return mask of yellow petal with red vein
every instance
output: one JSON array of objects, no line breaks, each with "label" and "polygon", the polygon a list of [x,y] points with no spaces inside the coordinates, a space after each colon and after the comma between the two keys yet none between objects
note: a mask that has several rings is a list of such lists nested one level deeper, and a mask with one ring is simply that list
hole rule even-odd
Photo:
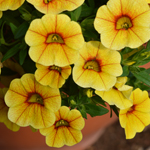
[{"label": "yellow petal with red vein", "polygon": [[94,21],[94,26],[96,30],[100,33],[104,32],[108,32],[108,30],[110,31],[115,30],[115,18],[112,13],[111,13],[107,7],[107,6],[104,5],[100,7],[97,12],[96,17]]},{"label": "yellow petal with red vein", "polygon": [[10,108],[9,107],[8,117],[11,121],[19,125],[20,126],[26,126],[30,125],[37,129],[48,127],[54,124],[55,120],[55,114],[48,110],[49,109],[44,108],[37,104],[31,104],[25,103],[16,107]]},{"label": "yellow petal with red vein", "polygon": [[[42,135],[47,136],[49,135],[51,136],[53,134],[52,132],[54,132],[55,133],[56,130],[55,128],[55,125],[52,125],[51,127],[48,127],[48,128],[43,128],[39,130]],[[55,131],[54,131],[55,130]]]},{"label": "yellow petal with red vein", "polygon": [[60,118],[63,120],[67,120],[68,122],[68,116],[70,113],[70,109],[68,107],[64,106],[62,106],[59,110]]},{"label": "yellow petal with red vein", "polygon": [[110,12],[115,16],[120,16],[122,14],[122,10],[121,7],[122,9],[122,4],[120,0],[110,0],[107,2],[107,6]]},{"label": "yellow petal with red vein", "polygon": [[61,104],[61,99],[59,89],[55,89],[51,88],[48,86],[43,86],[37,82],[35,85],[36,91],[38,93],[42,96],[44,104],[45,107],[49,110],[53,112],[55,112],[60,108]]},{"label": "yellow petal with red vein", "polygon": [[59,147],[57,148],[64,146],[64,135],[62,131],[62,129],[53,129],[47,137],[46,135],[46,144],[51,147]]},{"label": "yellow petal with red vein", "polygon": [[69,0],[64,0],[64,1],[63,5],[62,3],[64,10],[68,10],[71,11],[77,8],[81,5],[82,5],[85,0],[79,0],[73,1],[75,0],[71,0],[67,1]]},{"label": "yellow petal with red vein", "polygon": [[35,20],[31,22],[29,29],[26,34],[25,36],[25,40],[28,45],[31,46],[35,46],[43,44],[46,40],[47,36],[47,32],[43,24],[41,19],[35,19]]},{"label": "yellow petal with red vein", "polygon": [[119,30],[109,31],[109,30],[101,35],[101,40],[104,46],[109,47],[111,49],[115,50],[119,50],[125,47],[127,44],[129,40],[128,37],[128,30],[121,29]]},{"label": "yellow petal with red vein", "polygon": [[43,45],[35,46],[30,47],[29,52],[29,54],[32,60],[38,63],[43,64],[46,66],[53,65],[54,59],[55,58],[53,53],[54,53],[52,48],[54,48],[50,46],[52,45],[42,44]]},{"label": "yellow petal with red vein", "polygon": [[31,118],[29,114],[29,111],[31,106],[27,103],[24,103],[15,107],[10,107],[8,112],[8,116],[9,120],[19,125],[20,126],[28,126]]},{"label": "yellow petal with red vein", "polygon": [[59,14],[61,15],[56,15],[56,23],[55,21],[56,29],[56,33],[61,33],[61,35],[63,38],[67,36],[69,34],[70,34],[69,32],[66,36],[64,32],[66,30],[66,26],[68,23],[69,25],[71,20],[67,15],[63,14]]},{"label": "yellow petal with red vein", "polygon": [[[86,60],[90,58],[92,59],[93,58],[94,59],[97,55],[100,47],[102,46],[100,42],[96,41],[90,41],[92,42],[85,43],[81,50],[78,52],[80,52],[80,56],[79,61],[76,62],[76,64],[80,64],[80,66],[83,60],[84,60],[84,64]],[[81,63],[80,61],[81,59]]]},{"label": "yellow petal with red vein", "polygon": [[[134,112],[132,113],[131,113],[128,115],[127,113],[128,123],[129,121],[131,125],[132,124],[131,128],[134,128],[135,132],[139,132],[143,131],[143,130],[146,125],[146,123],[145,125],[143,121],[144,117],[141,121],[141,117],[140,119],[139,116],[135,115],[138,113],[136,112],[137,113]],[[143,116],[145,117],[144,114]]]},{"label": "yellow petal with red vein", "polygon": [[82,130],[85,125],[85,122],[81,114],[78,110],[74,109],[70,111],[68,115],[67,120],[69,123],[70,127],[78,130]]},{"label": "yellow petal with red vein", "polygon": [[79,24],[73,21],[69,23],[65,26],[65,27],[62,33],[62,36],[63,34],[65,44],[70,47],[77,50],[81,49],[84,43],[84,39],[82,33],[81,28]]},{"label": "yellow petal with red vein", "polygon": [[51,73],[49,69],[48,68],[50,67],[48,67],[44,69],[37,69],[35,73],[35,77],[38,82],[43,85],[49,85],[50,84],[49,79]]},{"label": "yellow petal with red vein", "polygon": [[[127,31],[129,32],[128,35],[129,41],[127,45],[129,47],[133,48],[138,47],[149,40],[150,34],[149,35],[150,29],[147,27],[135,26]],[[146,35],[144,34],[147,33]]]},{"label": "yellow petal with red vein", "polygon": [[66,66],[66,67],[61,68],[61,74],[64,79],[67,79],[71,73],[71,67],[70,66]]},{"label": "yellow petal with red vein", "polygon": [[32,93],[36,92],[35,87],[35,79],[33,74],[26,74],[24,75],[23,75],[21,79],[20,79],[23,86],[26,92],[27,91],[28,93]]},{"label": "yellow petal with red vein", "polygon": [[43,69],[48,69],[49,67],[50,66],[46,66],[36,63],[36,68]]},{"label": "yellow petal with red vein", "polygon": [[129,100],[125,98],[121,91],[117,90],[112,88],[113,89],[109,89],[111,90],[105,92],[103,91],[95,91],[95,93],[99,95],[101,97],[102,97],[103,100],[107,102],[111,105],[116,105],[118,108],[123,109],[129,108],[129,107],[133,105],[132,101]]},{"label": "yellow petal with red vein", "polygon": [[135,137],[136,131],[135,131],[133,127],[132,129],[132,125],[129,121],[126,126],[125,131],[126,139],[131,139]]},{"label": "yellow petal with red vein", "polygon": [[124,111],[123,113],[121,109],[119,113],[119,118],[120,124],[122,128],[125,128],[127,123],[127,117],[126,112],[124,114]]},{"label": "yellow petal with red vein", "polygon": [[63,44],[57,44],[57,47],[56,45],[54,49],[53,47],[54,43],[51,48],[52,49],[55,51],[55,57],[54,64],[61,67],[68,66],[66,65],[72,64],[76,62],[78,58],[78,51],[67,46]]},{"label": "yellow petal with red vein", "polygon": [[57,15],[44,15],[41,19],[44,26],[47,31],[47,33],[55,33],[57,25],[56,22],[57,24]]},{"label": "yellow petal with red vein", "polygon": [[[56,130],[54,128],[53,132],[49,133],[51,134],[47,136],[46,139],[46,143],[48,146],[60,148],[60,147],[64,146],[65,142],[65,136],[67,129],[67,127],[62,127],[64,126],[60,127]],[[66,137],[69,138],[71,137]]]},{"label": "yellow petal with red vein", "polygon": [[17,9],[23,4],[25,0],[12,0],[14,1],[10,0],[0,0],[0,10],[4,11],[8,9],[12,10],[16,10]]},{"label": "yellow petal with red vein", "polygon": [[55,123],[55,114],[46,108],[40,105],[36,104],[35,104],[30,108],[30,112],[29,116],[31,113],[30,124],[30,125],[37,129],[43,128],[47,128],[51,126]]},{"label": "yellow petal with red vein", "polygon": [[[14,107],[23,103],[27,100],[28,94],[24,88],[20,80],[18,79],[14,79],[11,83],[8,91],[7,92],[5,96],[5,102],[8,107]],[[14,99],[15,99],[15,101],[11,100]]]},{"label": "yellow petal with red vein", "polygon": [[72,146],[78,143],[82,140],[82,134],[80,130],[77,130],[70,127],[68,127],[67,129],[66,127],[65,133],[66,141],[65,139],[65,144],[68,146]]},{"label": "yellow petal with red vein", "polygon": [[69,0],[63,0],[65,1],[59,0],[47,1],[48,3],[43,2],[45,1],[37,0],[26,0],[30,3],[33,4],[36,9],[45,14],[57,14],[62,12],[63,11],[68,10],[70,11],[76,9],[78,7],[83,4],[84,0],[77,0],[75,1],[71,0],[67,1]]},{"label": "yellow petal with red vein", "polygon": [[138,111],[142,112],[149,113],[150,111],[149,107],[146,106],[150,106],[150,100],[148,96],[146,99],[143,97],[143,101],[139,104],[135,106],[135,110]]},{"label": "yellow petal with red vein", "polygon": [[15,10],[19,8],[24,2],[26,0],[12,0],[14,1],[10,0],[9,0],[10,2],[9,10],[10,9],[11,10]]},{"label": "yellow petal with red vein", "polygon": [[150,24],[150,20],[147,18],[149,18],[150,10],[146,11],[133,19],[132,21],[135,26],[143,28],[148,28],[147,25],[148,24]]}]

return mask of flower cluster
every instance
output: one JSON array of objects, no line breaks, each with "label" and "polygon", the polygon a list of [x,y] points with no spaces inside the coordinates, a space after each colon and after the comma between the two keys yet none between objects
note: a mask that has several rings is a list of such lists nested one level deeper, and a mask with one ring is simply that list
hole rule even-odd
[{"label": "flower cluster", "polygon": [[[83,118],[87,118],[87,113],[93,117],[103,115],[109,112],[105,107],[105,101],[109,104],[111,109],[119,115],[120,124],[125,129],[126,139],[133,138],[137,132],[143,131],[144,127],[150,124],[150,101],[147,90],[150,90],[150,78],[148,70],[138,67],[150,62],[150,41],[150,12],[149,1],[143,0],[108,0],[107,5],[101,5],[101,3],[95,0],[90,0],[87,2],[84,0],[37,0],[13,0],[0,0],[0,19],[1,33],[0,38],[1,62],[0,66],[1,72],[1,82],[9,88],[0,89],[0,122],[4,122],[8,128],[14,131],[18,131],[20,127],[30,126],[39,130],[42,135],[46,136],[46,144],[51,147],[61,147],[65,145],[71,146],[79,143],[82,139],[82,135],[81,131],[84,127],[85,123]],[[12,13],[11,10],[16,10],[12,18],[8,17]],[[6,11],[3,16],[1,11]]]}]

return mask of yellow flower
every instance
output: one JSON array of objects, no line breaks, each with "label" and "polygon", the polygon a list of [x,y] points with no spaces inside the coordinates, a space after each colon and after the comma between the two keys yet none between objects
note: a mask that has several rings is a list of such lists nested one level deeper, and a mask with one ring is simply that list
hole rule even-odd
[{"label": "yellow flower", "polygon": [[33,5],[34,5],[35,8],[41,12],[45,14],[56,14],[60,13],[65,10],[71,11],[75,9],[81,5],[82,5],[85,0],[68,0],[70,1],[66,0],[37,0],[39,1],[35,0],[26,0]]},{"label": "yellow flower", "polygon": [[54,113],[59,109],[61,105],[61,101],[60,94],[58,89],[53,89],[47,86],[44,86],[38,83],[35,79],[33,74],[24,74],[21,79],[15,79],[11,82],[10,87],[8,91],[5,96],[5,101],[7,106],[10,107],[8,113],[8,118],[13,122],[21,126],[26,126],[30,125],[37,129],[51,126],[55,121],[55,115]]},{"label": "yellow flower", "polygon": [[48,146],[55,147],[59,147],[57,148],[64,146],[64,145],[71,146],[78,143],[82,140],[82,134],[80,130],[82,130],[85,124],[84,120],[81,114],[78,110],[74,109],[70,110],[68,107],[64,106],[63,106],[55,113],[56,115],[56,120],[54,125],[48,128],[40,129],[40,133],[45,136],[46,136],[46,143]]},{"label": "yellow flower", "polygon": [[135,89],[132,93],[130,99],[133,100],[133,106],[129,108],[122,110],[120,110],[119,117],[120,123],[123,129],[124,127],[125,129],[126,139],[130,139],[134,137],[137,131],[138,132],[142,132],[146,126],[150,124],[150,100],[147,91],[142,91],[138,88],[139,89]]},{"label": "yellow flower", "polygon": [[101,41],[103,45],[107,47],[115,50],[119,50],[125,47],[137,48],[138,47],[149,40],[150,38],[150,27],[149,29],[150,23],[150,10],[148,5],[146,1],[144,0],[109,0],[106,5],[101,6],[98,10],[95,21],[94,22],[95,29],[100,33],[101,33]]},{"label": "yellow flower", "polygon": [[122,73],[122,68],[120,64],[121,57],[119,53],[119,52],[108,49],[103,46],[100,42],[95,41],[91,41],[87,43],[86,43],[83,48],[79,51],[80,55],[77,62],[76,62],[74,67],[73,70],[73,79],[79,86],[88,88],[89,87],[93,88],[100,91],[107,90],[108,90],[113,86],[115,85],[116,81],[116,76],[120,76]]},{"label": "yellow flower", "polygon": [[65,79],[67,79],[71,73],[71,67],[69,66],[63,67],[59,67],[54,65],[50,66],[45,66],[38,64],[36,64],[37,69],[35,73],[35,77],[38,82],[43,85],[48,85],[53,88],[61,88],[64,83],[65,83]]},{"label": "yellow flower", "polygon": [[27,43],[30,47],[29,54],[32,60],[38,63],[43,65],[48,66],[54,65],[62,67],[75,63],[78,57],[78,50],[82,47],[84,43],[84,39],[81,30],[81,28],[78,23],[75,22],[70,20],[70,19],[67,15],[62,14],[58,15],[45,15],[40,19],[33,20],[25,37],[26,44]]},{"label": "yellow flower", "polygon": [[2,16],[2,11],[11,10],[15,10],[19,8],[24,2],[26,0],[0,0],[0,19]]},{"label": "yellow flower", "polygon": [[108,91],[97,91],[96,89],[95,93],[100,96],[101,96],[102,99],[107,102],[111,105],[116,105],[118,108],[123,109],[129,108],[129,107],[133,105],[132,101],[129,99],[132,91],[133,87],[126,85],[125,84],[127,81],[127,77],[118,77],[117,80],[116,84]]},{"label": "yellow flower", "polygon": [[19,130],[20,128],[18,125],[12,122],[8,119],[8,111],[9,107],[6,106],[4,99],[4,97],[8,89],[6,88],[2,88],[4,89],[0,88],[0,122],[3,122],[7,127],[9,129],[15,132]]}]

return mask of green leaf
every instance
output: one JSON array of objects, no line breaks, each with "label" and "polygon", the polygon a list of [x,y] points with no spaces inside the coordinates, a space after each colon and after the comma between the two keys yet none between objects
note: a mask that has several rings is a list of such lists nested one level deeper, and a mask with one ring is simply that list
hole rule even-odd
[{"label": "green leaf", "polygon": [[150,87],[142,83],[135,83],[134,86],[135,84],[135,88],[139,88],[143,91],[144,90],[149,91],[150,89]]},{"label": "green leaf", "polygon": [[129,67],[127,66],[123,66],[123,75],[122,73],[121,77],[128,76],[129,74]]},{"label": "green leaf", "polygon": [[146,47],[147,50],[150,51],[150,40],[149,40]]},{"label": "green leaf", "polygon": [[86,96],[83,96],[79,99],[77,99],[77,104],[80,105],[80,104],[89,103],[90,102],[90,98],[85,95]]},{"label": "green leaf", "polygon": [[93,8],[86,6],[88,5],[84,3],[82,6],[82,11],[80,17],[87,17],[91,15],[93,11]]},{"label": "green leaf", "polygon": [[96,95],[97,96],[94,96],[91,98],[92,100],[93,101],[106,107],[105,101],[102,100],[102,98]]},{"label": "green leaf", "polygon": [[13,34],[14,35],[17,29],[17,25],[16,27],[13,23],[11,23],[9,24]]},{"label": "green leaf", "polygon": [[133,71],[132,74],[139,80],[150,86],[150,75],[145,71],[137,72]]},{"label": "green leaf", "polygon": [[87,119],[87,115],[86,110],[84,105],[82,105],[76,108],[81,112],[82,116],[82,117]]},{"label": "green leaf", "polygon": [[124,54],[129,53],[130,52],[134,50],[135,49],[128,48],[130,47],[126,47],[119,53]]},{"label": "green leaf", "polygon": [[150,74],[150,68],[145,71],[149,74]]},{"label": "green leaf", "polygon": [[94,0],[88,0],[89,6],[93,8],[95,7],[95,4]]},{"label": "green leaf", "polygon": [[2,62],[9,58],[13,56],[19,51],[20,47],[19,48],[20,44],[18,44],[16,45],[7,51],[3,58],[2,57]]},{"label": "green leaf", "polygon": [[29,27],[29,23],[25,22],[23,22],[18,28],[15,33],[14,38],[17,39],[25,35]]},{"label": "green leaf", "polygon": [[28,52],[26,48],[26,47],[22,49],[21,50],[19,54],[19,62],[21,66],[23,64],[25,59],[27,55],[27,51]]},{"label": "green leaf", "polygon": [[[110,107],[114,112],[118,117],[119,115],[119,113],[117,107],[114,105],[110,105]],[[111,118],[112,116],[112,111],[110,116]]]},{"label": "green leaf", "polygon": [[89,114],[90,114],[91,117],[104,115],[105,114],[109,112],[109,110],[99,105],[99,106],[92,104],[84,104],[85,108],[86,108],[86,112]]},{"label": "green leaf", "polygon": [[79,18],[81,14],[82,8],[81,6],[79,7],[75,10],[72,12],[71,13],[71,19],[74,21],[78,21]]}]

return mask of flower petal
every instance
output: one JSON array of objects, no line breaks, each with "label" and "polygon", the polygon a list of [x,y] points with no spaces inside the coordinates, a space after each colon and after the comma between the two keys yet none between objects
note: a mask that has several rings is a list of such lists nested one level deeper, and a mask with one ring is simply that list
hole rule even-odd
[{"label": "flower petal", "polygon": [[[9,89],[6,94],[5,97],[5,102],[8,107],[14,107],[23,103],[27,100],[28,94],[26,90],[25,91],[24,87],[19,79],[14,79],[11,83]],[[15,101],[14,101],[11,99],[15,99]]]},{"label": "flower petal", "polygon": [[43,44],[46,40],[47,34],[47,32],[41,20],[42,19],[35,19],[35,20],[31,22],[29,29],[26,34],[25,39],[26,43],[30,46],[35,46]]}]

